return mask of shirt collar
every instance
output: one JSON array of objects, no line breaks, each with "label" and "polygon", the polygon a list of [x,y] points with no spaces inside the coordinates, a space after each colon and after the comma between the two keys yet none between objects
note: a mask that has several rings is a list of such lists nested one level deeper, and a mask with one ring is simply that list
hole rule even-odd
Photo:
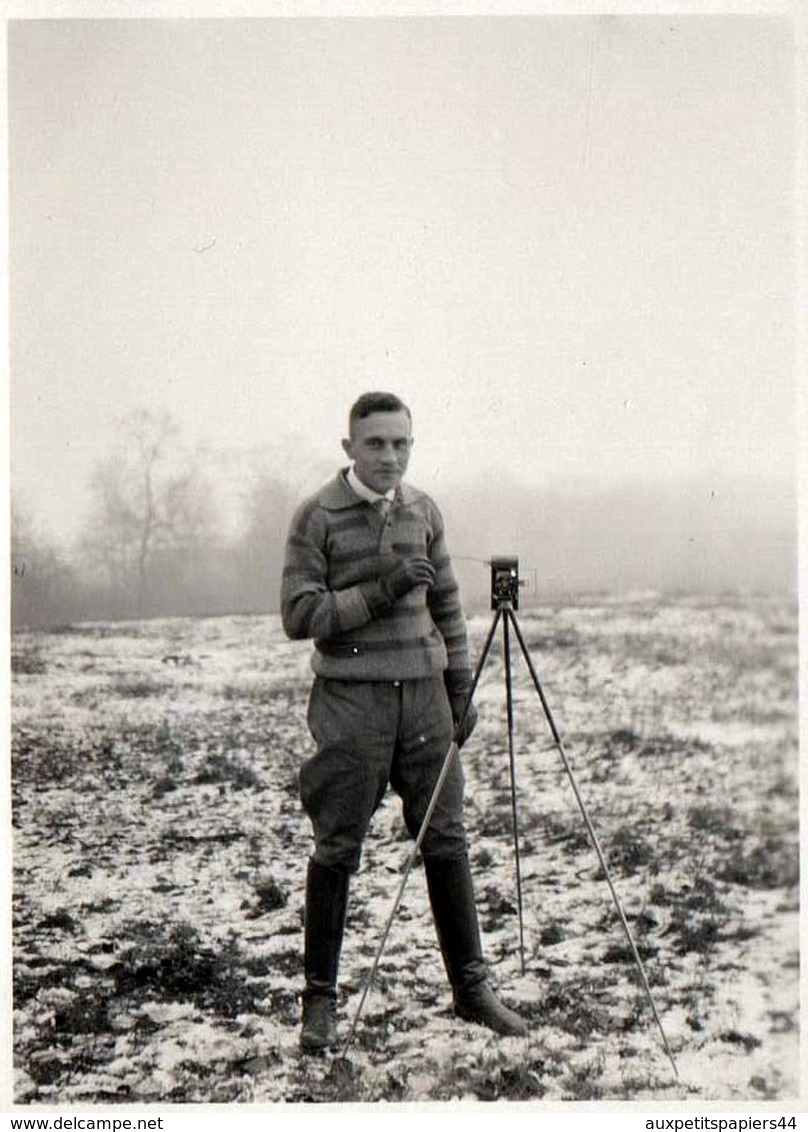
[{"label": "shirt collar", "polygon": [[395,497],[395,489],[391,488],[387,492],[382,494],[377,492],[363,483],[356,474],[354,465],[347,469],[345,476],[347,482],[354,492],[362,498],[373,504],[383,499],[392,502]]}]

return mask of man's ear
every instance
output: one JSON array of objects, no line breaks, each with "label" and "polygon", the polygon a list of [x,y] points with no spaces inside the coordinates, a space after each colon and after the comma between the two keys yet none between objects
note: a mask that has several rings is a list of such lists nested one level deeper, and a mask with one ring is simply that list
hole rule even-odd
[{"label": "man's ear", "polygon": [[350,438],[343,438],[341,442],[342,447],[346,454],[349,458],[353,459],[353,446],[352,442]]}]

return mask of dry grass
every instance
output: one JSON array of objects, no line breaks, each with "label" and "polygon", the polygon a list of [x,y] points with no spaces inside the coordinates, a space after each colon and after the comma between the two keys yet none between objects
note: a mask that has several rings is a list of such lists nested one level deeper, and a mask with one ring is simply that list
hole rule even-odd
[{"label": "dry grass", "polygon": [[[486,951],[502,993],[531,1021],[530,1040],[505,1040],[455,1020],[433,936],[420,868],[414,870],[348,1059],[302,1057],[297,1049],[303,881],[310,837],[297,800],[296,770],[307,752],[308,647],[286,643],[274,618],[231,618],[64,627],[59,633],[19,634],[13,641],[14,973],[16,1091],[19,1103],[492,1100],[767,1100],[793,1097],[798,1083],[796,613],[782,602],[733,599],[725,603],[617,601],[519,615],[640,950],[682,1077],[674,1083],[606,886],[526,672],[516,661],[517,793],[524,892],[526,971],[521,975],[503,683],[499,658],[492,656],[477,694],[481,723],[464,753],[468,792],[467,814]],[[352,1017],[408,852],[396,801],[390,797],[377,815],[350,904],[340,995],[342,1025]],[[478,649],[488,624],[482,618],[471,625]]]}]

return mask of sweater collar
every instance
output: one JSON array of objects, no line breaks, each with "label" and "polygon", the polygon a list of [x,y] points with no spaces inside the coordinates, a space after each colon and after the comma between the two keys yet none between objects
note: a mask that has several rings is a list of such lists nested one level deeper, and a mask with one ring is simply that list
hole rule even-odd
[{"label": "sweater collar", "polygon": [[383,500],[391,503],[395,497],[395,489],[391,488],[387,493],[379,493],[361,481],[356,472],[353,465],[344,472],[346,481],[352,490],[362,498],[374,505]]}]

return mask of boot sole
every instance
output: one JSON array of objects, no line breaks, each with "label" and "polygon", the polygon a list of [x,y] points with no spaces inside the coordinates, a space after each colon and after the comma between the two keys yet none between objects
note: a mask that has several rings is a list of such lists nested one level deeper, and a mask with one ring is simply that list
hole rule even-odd
[{"label": "boot sole", "polygon": [[302,1052],[311,1053],[322,1053],[339,1048],[339,1040],[336,1036],[325,1040],[318,1038],[301,1035],[299,1042],[299,1046]]},{"label": "boot sole", "polygon": [[500,1023],[474,1011],[465,1011],[461,1009],[455,1008],[454,1012],[457,1017],[464,1021],[480,1025],[491,1031],[503,1036],[524,1038],[529,1036],[528,1026],[521,1020],[517,1023],[512,1024],[504,1021]]}]

